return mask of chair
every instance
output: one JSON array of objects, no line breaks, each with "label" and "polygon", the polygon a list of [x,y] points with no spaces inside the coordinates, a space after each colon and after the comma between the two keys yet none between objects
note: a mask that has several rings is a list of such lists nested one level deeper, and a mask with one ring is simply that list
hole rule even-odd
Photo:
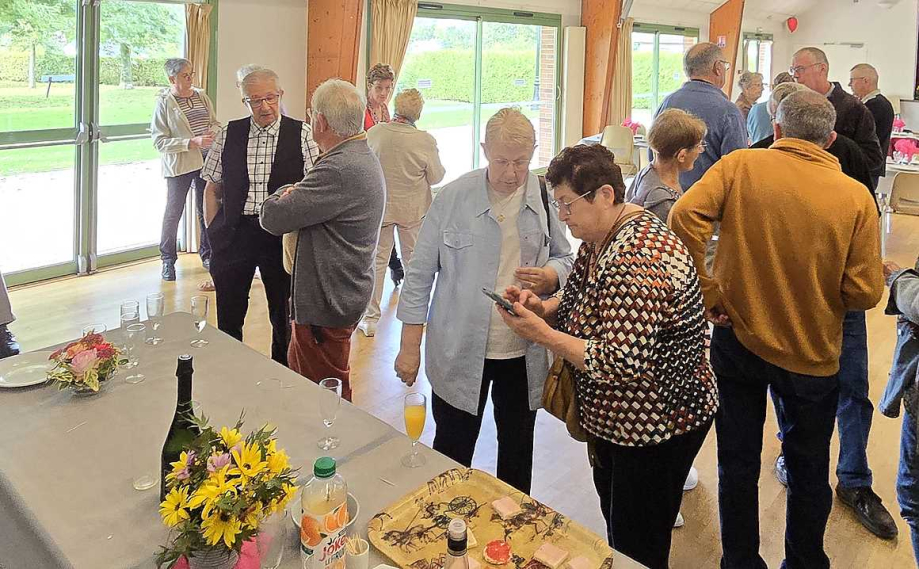
[{"label": "chair", "polygon": [[633,161],[634,145],[634,140],[632,132],[629,128],[615,125],[610,125],[605,127],[602,133],[600,144],[610,150],[615,155],[615,163],[621,168],[623,176],[636,174],[639,170]]},{"label": "chair", "polygon": [[889,205],[895,212],[912,215],[919,215],[919,173],[898,172],[894,178],[889,200]]}]

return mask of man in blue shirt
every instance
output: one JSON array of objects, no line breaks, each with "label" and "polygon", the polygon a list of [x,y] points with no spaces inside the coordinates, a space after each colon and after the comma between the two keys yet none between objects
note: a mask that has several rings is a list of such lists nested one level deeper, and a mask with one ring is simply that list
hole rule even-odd
[{"label": "man in blue shirt", "polygon": [[723,156],[737,149],[748,147],[746,126],[741,112],[721,90],[728,79],[731,63],[725,59],[723,52],[717,45],[710,43],[700,43],[690,49],[684,57],[684,71],[689,79],[681,88],[665,98],[654,117],[665,109],[677,108],[695,115],[707,124],[707,133],[704,140],[705,150],[696,161],[694,169],[680,174],[680,182],[685,192],[701,178],[708,169]]}]

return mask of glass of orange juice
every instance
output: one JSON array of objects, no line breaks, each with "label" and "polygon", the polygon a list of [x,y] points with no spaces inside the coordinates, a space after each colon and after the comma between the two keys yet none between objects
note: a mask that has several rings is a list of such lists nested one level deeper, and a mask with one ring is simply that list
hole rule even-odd
[{"label": "glass of orange juice", "polygon": [[422,466],[427,462],[423,455],[418,454],[418,440],[423,432],[426,418],[427,397],[421,393],[410,393],[405,396],[404,401],[404,415],[407,434],[412,441],[412,447],[411,452],[402,458],[402,464],[407,467],[414,468]]}]

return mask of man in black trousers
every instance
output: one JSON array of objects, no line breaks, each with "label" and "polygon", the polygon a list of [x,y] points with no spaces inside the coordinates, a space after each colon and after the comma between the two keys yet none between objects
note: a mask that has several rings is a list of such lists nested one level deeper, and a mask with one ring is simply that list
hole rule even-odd
[{"label": "man in black trousers", "polygon": [[8,330],[8,325],[15,319],[12,310],[6,285],[1,272],[0,274],[0,359],[19,354],[20,350],[19,345],[12,333]]},{"label": "man in black trousers", "polygon": [[299,182],[319,155],[319,150],[312,138],[309,124],[281,115],[280,103],[283,93],[277,73],[263,68],[246,75],[239,87],[252,116],[230,122],[219,134],[205,162],[201,177],[208,182],[205,191],[205,217],[212,250],[210,271],[216,288],[218,328],[241,342],[252,280],[258,267],[265,290],[272,329],[271,357],[286,366],[290,335],[290,278],[283,266],[282,240],[261,229],[258,215],[263,201],[280,187]]},{"label": "man in black trousers", "polygon": [[[850,77],[849,86],[855,96],[859,98],[872,114],[875,122],[876,132],[882,152],[886,158],[889,151],[891,135],[895,116],[893,107],[889,100],[878,89],[879,77],[877,70],[869,64],[863,63],[855,66],[850,70]],[[884,167],[876,168],[871,171],[875,190],[877,187],[879,178],[886,175],[886,163]]]}]

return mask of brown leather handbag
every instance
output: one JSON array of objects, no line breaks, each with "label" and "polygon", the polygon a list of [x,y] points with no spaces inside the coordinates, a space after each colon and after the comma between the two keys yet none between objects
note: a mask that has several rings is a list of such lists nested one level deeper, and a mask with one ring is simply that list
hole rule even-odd
[{"label": "brown leather handbag", "polygon": [[557,356],[550,370],[544,385],[542,400],[543,408],[549,413],[565,423],[570,436],[574,439],[581,442],[587,441],[588,434],[581,424],[574,378],[571,373],[570,368],[562,357]]}]

